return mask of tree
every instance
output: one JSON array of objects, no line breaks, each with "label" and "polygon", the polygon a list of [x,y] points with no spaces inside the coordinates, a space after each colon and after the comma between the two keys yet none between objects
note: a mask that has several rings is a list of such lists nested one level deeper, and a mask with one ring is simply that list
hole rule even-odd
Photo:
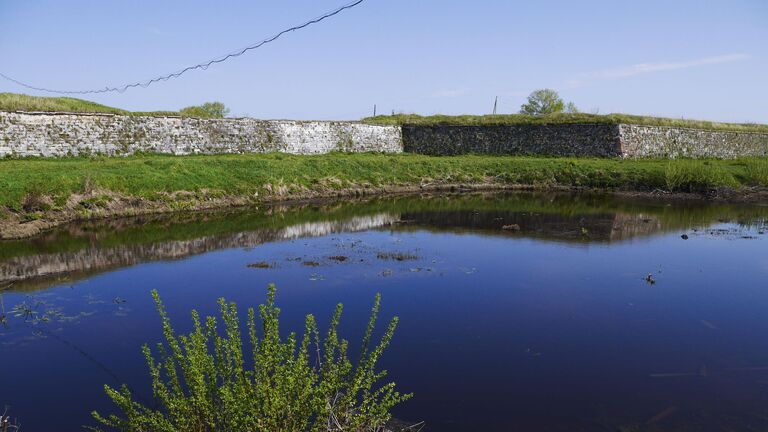
[{"label": "tree", "polygon": [[565,109],[565,104],[556,91],[551,89],[542,89],[532,92],[528,97],[528,103],[521,105],[520,114],[535,115],[543,115],[561,112]]},{"label": "tree", "polygon": [[565,112],[568,113],[579,113],[580,111],[577,107],[573,102],[568,102],[565,107]]},{"label": "tree", "polygon": [[222,102],[207,102],[199,106],[192,106],[184,108],[180,112],[181,116],[206,118],[224,118],[229,114],[229,110]]}]

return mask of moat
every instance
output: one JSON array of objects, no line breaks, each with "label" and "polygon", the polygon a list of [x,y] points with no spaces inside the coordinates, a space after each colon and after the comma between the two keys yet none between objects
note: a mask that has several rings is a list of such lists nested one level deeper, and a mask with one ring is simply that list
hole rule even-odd
[{"label": "moat", "polygon": [[146,400],[151,399],[147,369],[140,346],[161,340],[160,326],[149,291],[157,288],[179,332],[190,329],[189,310],[214,315],[219,296],[246,308],[264,302],[267,284],[275,282],[284,330],[302,330],[305,314],[314,313],[324,328],[336,303],[346,305],[340,332],[352,342],[360,340],[374,294],[382,293],[382,317],[400,316],[400,326],[381,364],[401,389],[416,396],[393,412],[398,419],[426,422],[426,431],[675,431],[768,430],[768,206],[634,199],[592,194],[511,193],[393,197],[335,203],[276,206],[227,212],[154,216],[70,224],[31,239],[0,242],[0,368],[0,401],[26,430],[83,430],[82,425],[95,426],[90,411],[109,412],[113,408],[102,387],[126,383]]}]

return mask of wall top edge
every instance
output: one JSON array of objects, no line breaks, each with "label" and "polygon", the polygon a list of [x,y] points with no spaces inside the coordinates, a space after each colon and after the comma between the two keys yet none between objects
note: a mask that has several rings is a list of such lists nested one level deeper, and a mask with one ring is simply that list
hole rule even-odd
[{"label": "wall top edge", "polygon": [[71,112],[61,111],[6,111],[0,110],[0,115],[5,114],[17,114],[37,116],[64,116],[97,117],[122,118],[161,119],[184,119],[208,121],[220,121],[245,120],[271,122],[315,123],[330,123],[361,124],[371,126],[379,126],[390,127],[395,125],[381,125],[364,123],[358,120],[306,120],[284,119],[263,119],[251,117],[230,117],[221,119],[190,117],[186,117],[171,115],[159,115],[155,116],[143,115],[128,115],[108,113]]},{"label": "wall top edge", "polygon": [[127,115],[108,113],[90,113],[57,111],[53,112],[41,111],[0,111],[0,115],[7,114],[17,114],[35,116],[61,116],[145,119],[185,119],[203,121],[220,122],[246,120],[258,122],[280,122],[300,124],[320,123],[335,124],[352,124],[386,128],[399,127],[460,127],[465,128],[537,126],[541,127],[564,126],[587,126],[591,127],[598,126],[643,128],[665,130],[675,130],[730,134],[744,134],[768,136],[768,131],[723,130],[678,126],[656,125],[650,125],[634,123],[555,123],[533,124],[498,124],[476,125],[448,124],[429,124],[425,125],[415,124],[391,125],[370,124],[357,120],[305,120],[283,119],[262,119],[250,117],[236,117],[220,119],[211,119],[165,115],[151,116]]}]

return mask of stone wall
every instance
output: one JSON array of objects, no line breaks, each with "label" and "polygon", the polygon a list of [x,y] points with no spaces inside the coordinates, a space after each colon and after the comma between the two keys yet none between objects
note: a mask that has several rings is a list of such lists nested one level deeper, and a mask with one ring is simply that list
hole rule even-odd
[{"label": "stone wall", "polygon": [[750,132],[729,132],[656,126],[593,124],[559,124],[555,125],[500,125],[466,126],[444,125],[424,126],[420,125],[404,126],[402,132],[405,152],[435,155],[482,154],[505,155],[538,155],[639,158],[650,157],[673,158],[685,157],[698,158],[719,158],[726,159],[749,156],[768,156],[768,133]]},{"label": "stone wall", "polygon": [[342,122],[236,119],[202,119],[171,117],[142,117],[93,114],[41,113],[18,113],[0,112],[0,157],[52,157],[99,154],[117,156],[141,152],[174,154],[255,153],[278,152],[297,154],[320,154],[334,151],[399,153],[404,152],[433,155],[485,154],[502,155],[537,155],[638,158],[645,157],[697,157],[730,158],[746,156],[768,156],[768,133],[728,132],[654,126],[595,124],[521,125],[490,125],[476,126],[432,125],[381,126],[350,122]]},{"label": "stone wall", "polygon": [[146,117],[52,113],[16,113],[0,112],[0,157],[59,156],[99,154],[117,156],[141,152],[164,153],[181,155],[192,154],[282,152],[296,154],[316,154],[340,151],[362,152],[367,151],[394,153],[402,152],[402,140],[400,128],[395,126],[379,126],[348,122],[300,121],[242,119],[202,119],[171,117]]},{"label": "stone wall", "polygon": [[599,124],[560,124],[556,125],[500,125],[466,126],[441,125],[429,126],[403,126],[404,151],[408,152],[435,155],[482,154],[507,155],[543,155],[578,156],[617,157],[621,155],[619,132],[617,125]]},{"label": "stone wall", "polygon": [[631,125],[623,124],[619,126],[622,156],[638,158],[647,157],[677,158],[682,157],[702,158],[704,157],[728,159],[747,156],[768,156],[768,133],[748,132],[728,132],[667,127]]}]

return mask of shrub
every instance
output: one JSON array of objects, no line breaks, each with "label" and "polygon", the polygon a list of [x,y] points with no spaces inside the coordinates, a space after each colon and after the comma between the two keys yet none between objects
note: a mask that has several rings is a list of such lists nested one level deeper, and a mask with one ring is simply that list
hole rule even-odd
[{"label": "shrub", "polygon": [[149,365],[154,397],[160,408],[149,407],[136,402],[126,385],[119,391],[105,385],[106,393],[123,413],[122,417],[113,414],[106,418],[93,411],[94,418],[103,425],[124,431],[178,432],[201,431],[321,431],[334,430],[357,431],[379,431],[390,418],[390,408],[412,396],[396,392],[394,383],[376,385],[387,373],[375,370],[376,364],[394,334],[398,319],[393,318],[378,345],[369,347],[379,309],[380,295],[376,296],[357,364],[353,366],[347,356],[348,342],[339,338],[337,331],[343,307],[338,304],[325,338],[321,341],[314,317],[307,314],[303,336],[299,342],[294,332],[284,340],[279,333],[279,308],[275,307],[275,286],[270,285],[266,304],[259,307],[260,333],[257,329],[254,309],[248,309],[247,327],[250,346],[248,353],[253,364],[247,367],[236,304],[218,300],[224,332],[217,331],[217,319],[209,316],[203,325],[197,312],[192,310],[193,330],[189,335],[176,336],[157,292],[152,292],[161,320],[166,344],[157,344],[158,360],[147,345],[142,349]]},{"label": "shrub", "polygon": [[207,102],[199,106],[192,106],[184,108],[180,111],[180,115],[188,117],[209,118],[224,118],[229,114],[229,110],[222,102]]}]

